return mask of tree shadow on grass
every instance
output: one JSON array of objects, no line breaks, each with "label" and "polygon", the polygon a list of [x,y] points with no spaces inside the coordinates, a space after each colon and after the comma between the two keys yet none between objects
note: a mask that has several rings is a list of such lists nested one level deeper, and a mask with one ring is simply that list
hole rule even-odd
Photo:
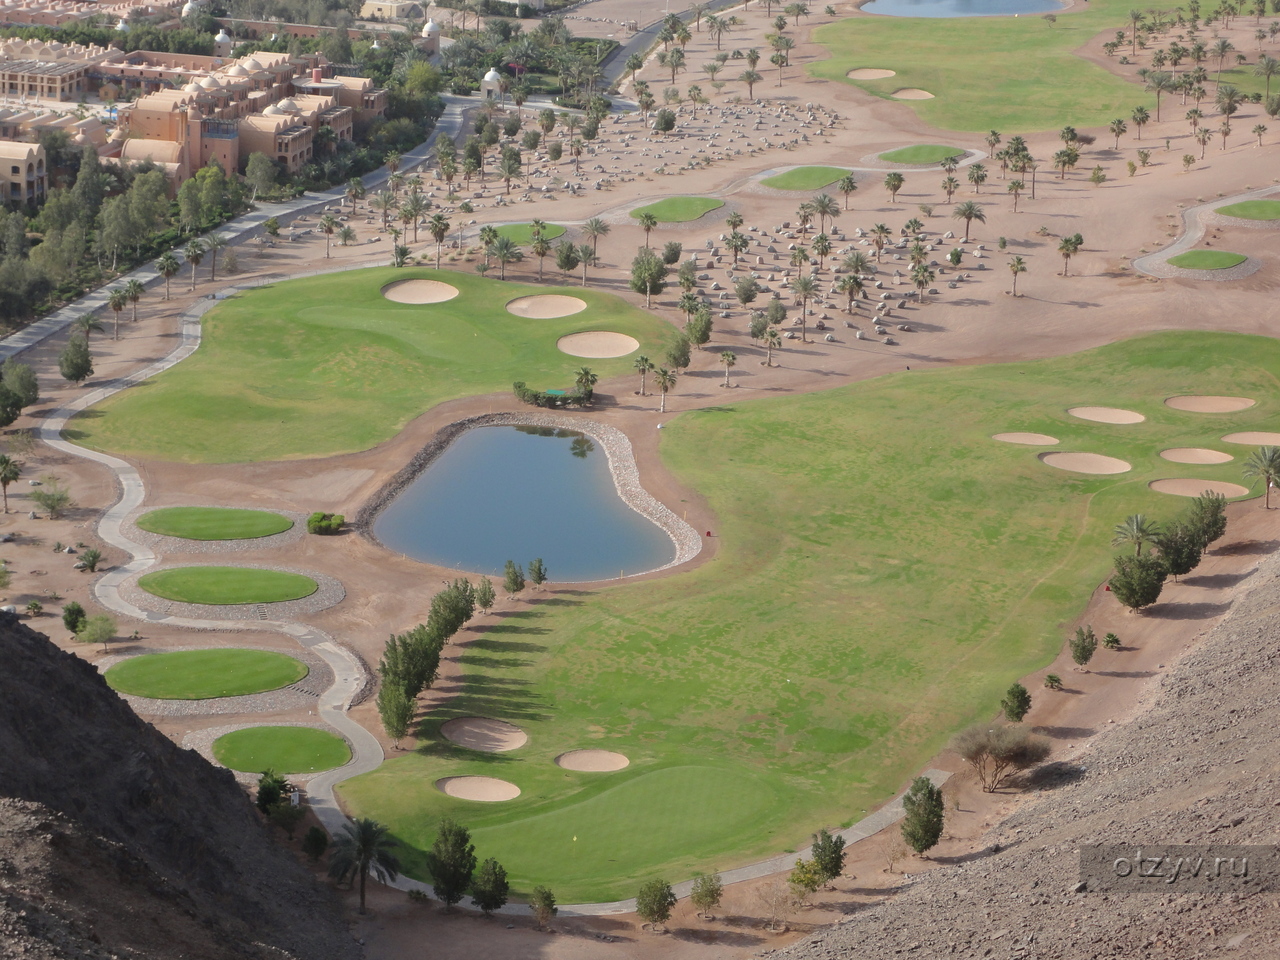
[{"label": "tree shadow on grass", "polygon": [[[541,635],[551,633],[550,628],[530,626],[522,626],[514,624],[497,624],[492,626],[485,632],[490,635],[499,634]],[[483,641],[478,640],[471,643],[476,646]]]},{"label": "tree shadow on grass", "polygon": [[493,651],[503,653],[528,653],[532,654],[546,652],[547,646],[531,642],[496,640],[482,637],[468,643],[468,647],[472,649]]}]

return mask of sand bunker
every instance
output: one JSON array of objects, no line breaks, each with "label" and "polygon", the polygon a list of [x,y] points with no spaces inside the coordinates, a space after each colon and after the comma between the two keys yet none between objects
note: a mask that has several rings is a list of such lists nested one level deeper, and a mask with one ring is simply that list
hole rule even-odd
[{"label": "sand bunker", "polygon": [[448,284],[439,281],[420,279],[398,281],[382,288],[381,292],[384,297],[395,302],[410,304],[428,304],[448,301],[460,295],[458,289]]},{"label": "sand bunker", "polygon": [[559,295],[539,295],[516,298],[506,304],[507,312],[518,316],[535,319],[548,319],[569,316],[587,309],[587,303],[575,297]]},{"label": "sand bunker", "polygon": [[1227,482],[1185,478],[1165,479],[1153,481],[1148,484],[1150,489],[1163,493],[1187,497],[1197,497],[1208,491],[1228,497],[1237,497],[1249,493],[1248,489],[1240,485]]},{"label": "sand bunker", "polygon": [[1053,445],[1059,443],[1058,439],[1044,434],[1023,432],[1011,432],[993,435],[992,439],[1003,442],[1030,445]]},{"label": "sand bunker", "polygon": [[846,76],[851,79],[860,80],[874,80],[890,78],[896,75],[895,71],[886,69],[866,68],[858,68],[849,71]]},{"label": "sand bunker", "polygon": [[1228,413],[1246,409],[1255,405],[1256,401],[1252,399],[1240,397],[1185,395],[1172,397],[1166,400],[1165,404],[1174,409],[1190,412],[1207,413]]},{"label": "sand bunker", "polygon": [[623,334],[599,331],[593,331],[564,336],[557,341],[557,346],[560,351],[572,356],[587,358],[613,358],[628,355],[639,348],[639,342],[634,338]]},{"label": "sand bunker", "polygon": [[1260,431],[1247,431],[1228,434],[1221,438],[1224,442],[1247,445],[1280,445],[1280,433]]},{"label": "sand bunker", "polygon": [[895,99],[906,100],[925,100],[934,98],[933,94],[922,89],[916,88],[904,88],[893,92],[889,95]]},{"label": "sand bunker", "polygon": [[1132,467],[1128,462],[1115,458],[1097,454],[1073,452],[1053,452],[1039,455],[1039,459],[1048,465],[1063,470],[1086,474],[1117,474],[1129,471]]},{"label": "sand bunker", "polygon": [[1162,458],[1172,462],[1191,464],[1215,464],[1228,462],[1234,459],[1232,455],[1223,452],[1205,448],[1171,448],[1159,452]]},{"label": "sand bunker", "polygon": [[1078,418],[1098,422],[1113,424],[1128,424],[1144,422],[1145,416],[1137,412],[1116,408],[1097,406],[1082,406],[1067,409],[1069,414]]},{"label": "sand bunker", "polygon": [[504,752],[517,749],[528,742],[528,735],[517,726],[498,719],[479,717],[461,717],[446,722],[441,728],[442,735],[450,741],[466,748],[483,752]]},{"label": "sand bunker", "polygon": [[565,753],[556,757],[554,762],[562,768],[575,771],[594,772],[609,772],[623,769],[629,765],[629,759],[624,755],[614,752],[596,749],[583,749]]},{"label": "sand bunker", "polygon": [[449,796],[460,799],[484,802],[496,802],[512,800],[520,796],[521,791],[517,786],[507,781],[484,776],[443,777],[435,782],[437,789]]}]

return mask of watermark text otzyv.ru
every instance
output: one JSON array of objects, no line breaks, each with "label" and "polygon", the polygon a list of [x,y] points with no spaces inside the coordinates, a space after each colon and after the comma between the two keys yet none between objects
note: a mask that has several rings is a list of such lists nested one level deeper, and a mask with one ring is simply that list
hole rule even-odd
[{"label": "watermark text otzyv.ru", "polygon": [[1087,891],[1100,893],[1213,891],[1241,893],[1280,889],[1280,856],[1275,845],[1215,845],[1100,844],[1080,850],[1080,877]]}]

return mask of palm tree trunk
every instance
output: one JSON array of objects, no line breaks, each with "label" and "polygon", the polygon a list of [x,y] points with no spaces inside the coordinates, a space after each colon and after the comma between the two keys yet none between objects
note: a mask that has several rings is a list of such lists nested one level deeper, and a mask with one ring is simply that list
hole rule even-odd
[{"label": "palm tree trunk", "polygon": [[661,393],[660,410],[660,414],[665,413],[665,402],[666,392],[664,389]]},{"label": "palm tree trunk", "polygon": [[360,870],[360,902],[359,913],[364,914],[366,911],[366,883],[368,868]]},{"label": "palm tree trunk", "polygon": [[113,311],[114,315],[113,334],[113,340],[118,340],[119,311]]}]

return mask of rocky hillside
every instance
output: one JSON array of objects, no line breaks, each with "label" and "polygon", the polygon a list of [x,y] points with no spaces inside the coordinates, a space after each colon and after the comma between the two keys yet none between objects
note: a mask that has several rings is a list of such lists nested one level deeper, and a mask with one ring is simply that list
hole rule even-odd
[{"label": "rocky hillside", "polygon": [[0,614],[0,955],[36,958],[287,958],[346,960],[359,954],[334,900],[287,852],[274,844],[231,774],[180,748],[135,715],[89,664],[60,650],[11,616]]},{"label": "rocky hillside", "polygon": [[1253,884],[1156,883],[1153,892],[1105,892],[1081,886],[1080,851],[1101,843],[1148,847],[1153,844],[1276,845],[1280,833],[1280,558],[1271,558],[1251,577],[1252,591],[1236,602],[1230,616],[1151,687],[1146,708],[1131,722],[1105,728],[1076,764],[1058,766],[1039,786],[1040,793],[990,835],[986,851],[973,859],[919,876],[898,895],[781,952],[794,960],[891,957],[1040,958],[1189,958],[1221,955],[1262,960],[1280,957],[1280,874],[1275,862],[1257,864]]}]

